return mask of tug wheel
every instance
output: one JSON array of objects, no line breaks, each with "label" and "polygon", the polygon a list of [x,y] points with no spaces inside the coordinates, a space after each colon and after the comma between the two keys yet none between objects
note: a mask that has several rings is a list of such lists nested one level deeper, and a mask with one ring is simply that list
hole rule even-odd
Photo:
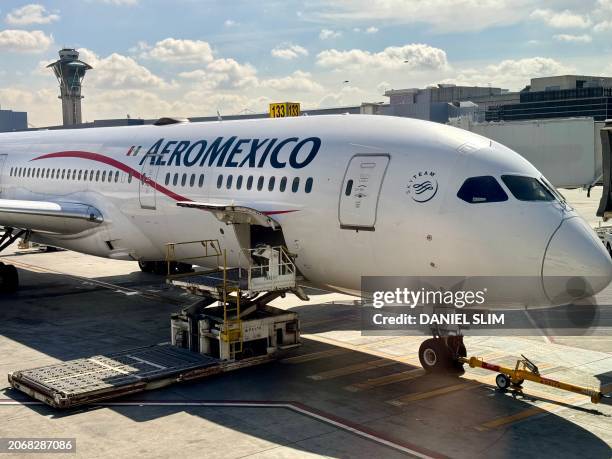
[{"label": "tug wheel", "polygon": [[496,384],[500,390],[505,390],[510,386],[511,382],[510,378],[509,378],[504,374],[498,374],[496,377]]},{"label": "tug wheel", "polygon": [[420,345],[419,352],[419,361],[426,372],[437,372],[447,370],[451,362],[451,355],[443,341],[431,338],[426,340]]}]

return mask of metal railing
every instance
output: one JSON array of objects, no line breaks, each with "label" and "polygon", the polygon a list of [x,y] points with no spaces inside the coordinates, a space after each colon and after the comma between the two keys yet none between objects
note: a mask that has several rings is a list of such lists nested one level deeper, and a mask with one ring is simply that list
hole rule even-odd
[{"label": "metal railing", "polygon": [[[216,257],[217,266],[220,266],[221,258],[223,254],[221,250],[219,241],[216,239],[212,239],[208,240],[204,240],[168,243],[166,245],[166,259],[168,275],[171,274],[171,263],[189,261],[199,259]],[[196,256],[182,257],[176,257],[176,250],[177,246],[185,246],[188,245],[201,245],[204,252]]]}]

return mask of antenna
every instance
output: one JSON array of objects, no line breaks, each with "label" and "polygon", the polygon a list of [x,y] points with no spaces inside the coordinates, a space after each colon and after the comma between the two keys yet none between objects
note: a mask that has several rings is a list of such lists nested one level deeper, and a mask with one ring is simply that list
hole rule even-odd
[{"label": "antenna", "polygon": [[222,117],[219,109],[217,109],[217,119],[218,121],[222,121]]}]

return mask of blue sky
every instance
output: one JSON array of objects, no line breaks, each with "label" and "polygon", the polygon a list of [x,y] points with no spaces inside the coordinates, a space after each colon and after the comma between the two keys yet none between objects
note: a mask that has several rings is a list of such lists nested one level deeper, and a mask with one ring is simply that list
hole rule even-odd
[{"label": "blue sky", "polygon": [[500,86],[515,90],[527,85],[530,77],[564,73],[611,74],[612,0],[425,0],[309,0],[305,1],[247,0],[212,1],[208,0],[49,0],[35,2],[4,0],[0,3],[0,104],[5,108],[28,111],[32,125],[59,124],[60,118],[57,84],[45,65],[55,59],[61,46],[78,47],[82,58],[95,67],[85,80],[84,118],[89,120],[112,117],[190,116],[247,111],[264,111],[270,101],[297,100],[307,107],[331,106],[385,100],[384,89],[414,87],[443,82]]}]

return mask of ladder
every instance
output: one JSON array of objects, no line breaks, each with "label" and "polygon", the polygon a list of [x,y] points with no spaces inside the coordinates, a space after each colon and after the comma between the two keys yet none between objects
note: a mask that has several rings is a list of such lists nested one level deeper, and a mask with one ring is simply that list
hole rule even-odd
[{"label": "ladder", "polygon": [[[238,354],[242,353],[243,347],[243,334],[240,305],[241,293],[240,284],[234,285],[229,285],[227,277],[227,254],[226,249],[223,249],[223,281],[221,294],[223,298],[223,328],[220,333],[221,339],[229,344],[230,348],[230,353],[231,359],[235,359]],[[233,292],[236,296],[231,296]]]}]

